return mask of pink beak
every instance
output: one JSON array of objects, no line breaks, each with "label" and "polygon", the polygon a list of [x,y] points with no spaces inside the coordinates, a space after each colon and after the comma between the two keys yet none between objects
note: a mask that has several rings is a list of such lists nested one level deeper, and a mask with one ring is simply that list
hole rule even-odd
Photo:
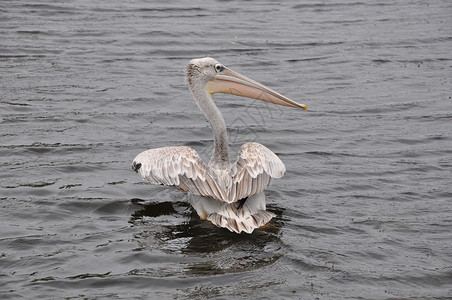
[{"label": "pink beak", "polygon": [[233,94],[234,95],[256,99],[280,105],[299,108],[307,110],[306,105],[298,103],[257,82],[227,68],[225,71],[215,76],[215,78],[207,83],[206,88],[210,94],[219,93]]}]

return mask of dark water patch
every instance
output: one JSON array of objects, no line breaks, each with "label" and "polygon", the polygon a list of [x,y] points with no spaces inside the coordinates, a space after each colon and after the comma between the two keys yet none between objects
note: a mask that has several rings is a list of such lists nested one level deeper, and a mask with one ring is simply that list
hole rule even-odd
[{"label": "dark water patch", "polygon": [[67,277],[67,279],[74,280],[80,279],[95,278],[104,278],[110,275],[112,273],[110,272],[106,272],[108,273],[100,274],[92,274],[86,273],[88,274],[83,274]]},{"label": "dark water patch", "polygon": [[287,62],[291,63],[306,62],[315,61],[319,61],[327,59],[331,59],[330,58],[329,56],[319,57],[318,56],[316,57],[303,58],[297,59],[288,59]]},{"label": "dark water patch", "polygon": [[60,6],[49,4],[30,4],[26,3],[28,4],[22,4],[19,6],[15,6],[18,7],[22,7],[28,9],[30,9],[32,12],[49,10],[54,11],[57,13],[62,13],[71,11],[72,12],[76,10],[75,8],[68,6]]},{"label": "dark water patch", "polygon": [[442,113],[437,113],[433,115],[424,115],[426,114],[418,115],[404,116],[404,119],[408,120],[412,120],[426,122],[434,122],[452,119],[452,114],[448,113],[440,112]]},{"label": "dark water patch", "polygon": [[141,8],[137,8],[136,10],[138,11],[147,12],[160,12],[164,13],[181,12],[196,12],[203,11],[206,9],[202,7],[190,7],[188,6],[184,7],[180,6],[174,7],[162,6],[164,7]]},{"label": "dark water patch", "polygon": [[[48,151],[48,149],[57,148],[68,147],[66,148],[76,149],[79,147],[78,149],[87,149],[79,146],[86,146],[82,144],[69,144],[55,143],[51,144],[39,142],[34,142],[33,144],[25,145],[11,145],[1,146],[1,147],[9,149],[22,148],[26,148],[27,150],[40,152],[41,151]],[[103,144],[99,143],[97,144],[90,144],[86,145],[87,147],[94,146],[99,146]]]},{"label": "dark water patch", "polygon": [[[345,8],[357,6],[372,6],[372,4],[368,4],[364,2],[356,1],[350,1],[352,2],[344,3],[338,3],[340,2],[334,3],[310,3],[298,4],[293,6],[294,9],[317,8],[322,7],[326,8],[331,9],[339,7],[343,7]],[[376,6],[381,6],[385,4],[379,4]]]},{"label": "dark water patch", "polygon": [[106,183],[109,185],[117,185],[124,184],[127,182],[125,181],[120,181],[116,182],[112,182]]},{"label": "dark water patch", "polygon": [[28,103],[24,103],[8,102],[2,102],[2,103],[13,106],[30,106],[32,105]]},{"label": "dark water patch", "polygon": [[54,185],[57,181],[52,181],[48,182],[36,182],[20,184],[16,186],[4,186],[4,188],[11,189],[22,187],[40,188],[47,187],[45,186],[50,186]]},{"label": "dark water patch", "polygon": [[[177,212],[176,211],[171,202],[163,202],[159,203],[156,203],[146,204],[142,210],[135,211],[135,212],[132,216],[132,220],[140,219],[141,218],[145,216],[154,217],[160,216],[163,215],[170,215]],[[143,205],[141,204],[143,200],[137,199],[133,199],[130,201],[136,205]]]},{"label": "dark water patch", "polygon": [[82,184],[67,184],[69,185],[64,185],[59,187],[59,189],[70,189],[82,186]]},{"label": "dark water patch", "polygon": [[50,276],[46,277],[40,278],[37,279],[34,279],[31,281],[32,283],[44,281],[44,282],[48,281],[57,280],[54,277]]}]

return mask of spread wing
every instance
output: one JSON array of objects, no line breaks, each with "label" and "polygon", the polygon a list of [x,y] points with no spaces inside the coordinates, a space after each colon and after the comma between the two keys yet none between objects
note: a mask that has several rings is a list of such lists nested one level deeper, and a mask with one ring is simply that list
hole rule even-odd
[{"label": "spread wing", "polygon": [[251,142],[245,144],[241,147],[238,159],[231,167],[230,174],[232,180],[228,189],[227,196],[227,202],[234,202],[244,198],[261,192],[271,184],[273,178],[279,178],[283,176],[285,172],[285,166],[281,160],[271,151],[266,147],[258,143]]},{"label": "spread wing", "polygon": [[134,159],[132,168],[148,181],[154,184],[162,184],[177,187],[182,190],[196,195],[213,198],[228,203],[236,202],[241,199],[260,193],[271,184],[273,178],[281,178],[285,172],[285,166],[276,155],[263,145],[256,143],[246,143],[241,147],[238,159],[228,170],[220,171],[210,169],[200,158],[195,150],[187,146],[167,147],[147,150],[141,153]]},{"label": "spread wing", "polygon": [[196,195],[214,198],[220,200],[225,198],[224,192],[224,188],[219,186],[219,182],[215,174],[205,164],[194,149],[186,146],[176,146],[174,147],[166,147],[147,150],[137,155],[133,162],[132,168],[144,178],[151,183],[175,186],[184,191],[192,193]]}]

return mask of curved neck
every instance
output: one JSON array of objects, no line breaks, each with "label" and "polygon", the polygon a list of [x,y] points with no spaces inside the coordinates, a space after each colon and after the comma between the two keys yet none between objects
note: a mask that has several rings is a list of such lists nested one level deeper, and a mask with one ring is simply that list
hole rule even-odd
[{"label": "curved neck", "polygon": [[221,113],[215,104],[211,96],[202,84],[194,82],[189,82],[190,88],[199,108],[203,111],[212,128],[214,136],[214,151],[208,166],[215,169],[224,169],[230,166],[229,160],[228,144],[226,124]]}]

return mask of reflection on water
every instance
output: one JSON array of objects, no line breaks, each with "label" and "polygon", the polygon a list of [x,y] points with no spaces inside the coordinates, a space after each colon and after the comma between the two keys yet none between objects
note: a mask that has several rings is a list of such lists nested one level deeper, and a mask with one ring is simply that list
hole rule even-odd
[{"label": "reflection on water", "polygon": [[158,249],[166,253],[178,253],[193,256],[199,258],[186,266],[183,273],[192,275],[201,276],[239,272],[258,269],[272,264],[281,257],[280,249],[281,245],[279,228],[284,209],[272,205],[268,209],[277,215],[270,223],[251,234],[236,234],[226,229],[217,227],[205,220],[201,219],[186,201],[172,202],[149,202],[139,199],[131,199],[132,203],[141,207],[132,214],[130,221],[134,226],[143,227],[142,231],[134,236],[141,250],[154,250]]}]

